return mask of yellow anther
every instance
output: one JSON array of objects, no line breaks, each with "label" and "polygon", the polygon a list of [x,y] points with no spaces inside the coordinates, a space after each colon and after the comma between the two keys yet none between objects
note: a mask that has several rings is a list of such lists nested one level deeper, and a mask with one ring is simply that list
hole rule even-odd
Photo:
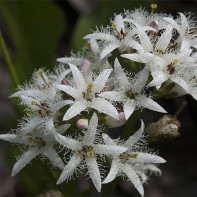
[{"label": "yellow anther", "polygon": [[40,76],[43,74],[43,71],[41,70],[36,74]]},{"label": "yellow anther", "polygon": [[157,8],[157,4],[151,4],[151,8],[154,9],[156,9]]},{"label": "yellow anther", "polygon": [[139,154],[133,154],[132,156],[131,154],[131,158],[132,158],[136,159],[138,155]]},{"label": "yellow anther", "polygon": [[88,84],[88,89],[92,90],[91,89],[93,88],[93,84],[91,83]]},{"label": "yellow anther", "polygon": [[30,142],[34,141],[33,140],[32,137],[29,137],[28,140]]},{"label": "yellow anther", "polygon": [[163,50],[158,50],[159,54],[163,53]]},{"label": "yellow anther", "polygon": [[78,156],[81,156],[81,152],[80,153],[79,151]]},{"label": "yellow anther", "polygon": [[116,25],[113,23],[111,27],[111,28],[116,29]]},{"label": "yellow anther", "polygon": [[90,157],[94,157],[94,153],[92,152],[87,152],[87,156]]},{"label": "yellow anther", "polygon": [[31,103],[32,105],[36,105],[38,103],[36,101],[32,101]]},{"label": "yellow anther", "polygon": [[175,59],[174,62],[174,64],[178,63],[178,59]]}]

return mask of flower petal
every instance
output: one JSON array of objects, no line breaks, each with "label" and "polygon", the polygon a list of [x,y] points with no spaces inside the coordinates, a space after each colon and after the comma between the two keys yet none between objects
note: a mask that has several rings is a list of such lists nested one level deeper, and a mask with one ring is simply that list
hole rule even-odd
[{"label": "flower petal", "polygon": [[147,63],[148,61],[145,54],[144,53],[140,54],[136,54],[138,53],[134,54],[124,54],[120,56],[122,57],[136,62],[144,63]]},{"label": "flower petal", "polygon": [[102,191],[101,190],[101,179],[100,172],[98,166],[98,165],[95,158],[88,158],[84,161],[86,161],[86,163],[88,170],[89,175],[92,180],[92,181],[98,192]]},{"label": "flower petal", "polygon": [[146,163],[164,163],[167,161],[163,159],[163,158],[156,155],[151,154],[147,153],[137,152],[132,152],[132,154],[136,154],[137,156],[135,160],[135,158],[129,159],[131,162],[135,162]]},{"label": "flower petal", "polygon": [[80,66],[84,60],[83,58],[75,58],[70,57],[66,57],[62,58],[59,58],[55,60],[61,63],[66,64],[71,63],[75,65]]},{"label": "flower petal", "polygon": [[189,92],[189,88],[188,85],[182,78],[178,77],[172,77],[171,80],[180,86],[187,92]]},{"label": "flower petal", "polygon": [[87,131],[84,132],[84,136],[83,140],[84,138],[84,142],[86,145],[90,145],[93,144],[94,138],[95,140],[96,131],[98,123],[98,117],[96,113],[94,112],[93,116],[91,117]]},{"label": "flower petal", "polygon": [[119,47],[119,45],[115,43],[111,43],[107,45],[102,51],[100,55],[100,60],[104,59],[107,55],[117,48]]},{"label": "flower petal", "polygon": [[144,196],[144,190],[141,182],[139,178],[135,172],[132,168],[132,167],[127,164],[126,164],[122,166],[121,170],[126,174],[129,179],[133,184],[138,191],[141,195],[142,196]]},{"label": "flower petal", "polygon": [[116,177],[119,171],[119,168],[116,162],[116,160],[112,160],[112,162],[109,174],[107,176],[103,182],[101,183],[105,184],[110,182],[114,180]]},{"label": "flower petal", "polygon": [[161,35],[156,44],[155,49],[156,50],[162,50],[164,53],[169,44],[171,40],[172,36],[172,31],[173,29],[171,25],[168,25],[166,28],[165,32]]},{"label": "flower petal", "polygon": [[71,69],[73,76],[75,82],[78,90],[82,90],[82,91],[86,89],[87,89],[87,87],[83,76],[82,75],[82,74],[77,67],[73,64],[69,63],[69,65]]},{"label": "flower petal", "polygon": [[102,98],[97,98],[93,101],[95,102],[92,102],[92,108],[93,108],[99,111],[100,112],[108,115],[115,118],[115,119],[119,119],[119,115],[115,107],[108,101]]},{"label": "flower petal", "polygon": [[127,148],[115,145],[116,146],[112,145],[105,145],[98,144],[94,145],[94,152],[97,154],[102,154],[115,156],[113,155],[119,155],[124,152],[127,151]]},{"label": "flower petal", "polygon": [[129,119],[129,118],[134,111],[136,107],[136,105],[134,101],[135,100],[127,99],[127,101],[125,102],[123,107],[125,115],[126,120]]},{"label": "flower petal", "polygon": [[105,144],[109,145],[113,145],[116,146],[116,144],[108,135],[103,133],[102,136],[103,139]]},{"label": "flower petal", "polygon": [[82,39],[91,39],[100,40],[104,40],[112,42],[116,42],[117,39],[113,36],[109,34],[105,33],[95,33],[87,35]]},{"label": "flower petal", "polygon": [[128,79],[124,72],[124,71],[121,66],[117,58],[116,57],[114,64],[114,70],[117,80],[118,78],[118,82],[122,88],[123,86],[124,88],[129,86],[130,84]]},{"label": "flower petal", "polygon": [[74,98],[80,97],[79,96],[79,92],[78,94],[79,91],[75,88],[71,87],[73,86],[67,85],[57,85],[56,88],[63,91],[68,94]]},{"label": "flower petal", "polygon": [[80,157],[76,154],[74,154],[71,158],[70,160],[65,167],[62,172],[57,182],[57,184],[60,184],[64,182],[64,181],[69,179],[77,168],[77,167],[81,162],[82,161],[81,157]]},{"label": "flower petal", "polygon": [[23,168],[33,159],[38,155],[40,154],[40,152],[37,148],[33,148],[29,150],[23,154],[20,158],[15,164],[12,171],[12,176],[14,176]]},{"label": "flower petal", "polygon": [[120,101],[119,102],[123,100],[124,96],[124,95],[120,93],[122,92],[112,91],[105,91],[107,92],[103,92],[99,94],[99,98],[100,97],[107,99],[111,101],[118,101],[116,102]]},{"label": "flower petal", "polygon": [[67,111],[63,118],[64,121],[69,120],[79,114],[81,114],[79,113],[87,108],[87,106],[86,101],[82,100],[80,101],[76,101]]},{"label": "flower petal", "polygon": [[144,95],[139,95],[137,96],[136,97],[137,102],[141,105],[139,106],[143,106],[141,107],[145,108],[155,111],[163,113],[167,113],[161,106],[150,98],[149,98]]},{"label": "flower petal", "polygon": [[124,144],[125,147],[131,147],[137,143],[143,136],[144,129],[145,125],[144,127],[144,123],[141,119],[141,126],[139,130],[137,131],[130,137],[129,138]]},{"label": "flower petal", "polygon": [[41,153],[44,155],[49,159],[54,166],[59,168],[59,169],[63,170],[65,166],[62,160],[59,156],[57,152],[52,148],[48,148],[46,149]]}]

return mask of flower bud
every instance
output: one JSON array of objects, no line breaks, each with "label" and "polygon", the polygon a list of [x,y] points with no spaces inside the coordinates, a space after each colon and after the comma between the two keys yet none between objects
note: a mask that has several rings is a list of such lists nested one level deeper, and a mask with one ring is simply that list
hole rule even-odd
[{"label": "flower bud", "polygon": [[92,66],[89,60],[84,60],[81,66],[81,71],[86,75],[90,75],[92,72]]},{"label": "flower bud", "polygon": [[79,119],[76,123],[77,128],[82,129],[86,129],[88,126],[88,119]]},{"label": "flower bud", "polygon": [[155,136],[164,135],[170,137],[176,137],[180,135],[179,133],[180,123],[177,119],[170,117],[170,115],[164,115],[163,117],[156,122],[153,122],[148,125],[145,129],[145,131],[147,135],[157,137]]},{"label": "flower bud", "polygon": [[109,116],[105,117],[106,123],[109,128],[114,128],[119,127],[125,124],[126,122],[126,120],[124,112],[120,112],[119,115],[119,120],[116,119]]},{"label": "flower bud", "polygon": [[154,33],[158,33],[158,26],[156,22],[154,21],[152,21],[149,26],[153,28],[154,30],[155,28],[155,32],[150,30],[149,33],[152,34]]},{"label": "flower bud", "polygon": [[64,78],[61,82],[61,84],[65,85],[69,85],[69,81],[65,79]]}]

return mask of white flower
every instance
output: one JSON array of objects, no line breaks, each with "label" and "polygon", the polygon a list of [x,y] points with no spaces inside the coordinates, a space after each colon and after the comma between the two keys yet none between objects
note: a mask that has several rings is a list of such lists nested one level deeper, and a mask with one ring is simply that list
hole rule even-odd
[{"label": "white flower", "polygon": [[84,131],[83,130],[84,136],[79,138],[78,140],[63,136],[63,135],[58,134],[55,130],[52,122],[51,121],[52,125],[49,128],[57,141],[62,145],[67,148],[71,149],[73,151],[73,155],[63,170],[58,181],[57,180],[57,184],[59,184],[70,178],[75,171],[77,171],[77,167],[83,166],[82,168],[86,167],[88,169],[88,173],[93,183],[98,191],[100,192],[101,188],[101,177],[97,162],[97,155],[117,155],[126,151],[128,149],[120,146],[98,144],[96,141],[98,141],[98,135],[97,131],[98,119],[96,113],[94,113],[89,123],[89,125],[86,131]]},{"label": "white flower", "polygon": [[[104,184],[108,183],[114,180],[117,175],[126,175],[128,178],[133,184],[141,195],[144,196],[144,190],[142,184],[147,179],[146,172],[148,169],[154,171],[158,173],[160,172],[158,168],[154,165],[153,164],[166,162],[164,159],[156,155],[148,153],[144,153],[140,148],[140,144],[141,146],[143,145],[142,134],[144,130],[144,124],[145,123],[141,122],[141,128],[132,136],[125,142],[123,143],[119,143],[112,140],[107,134],[103,134],[103,137],[105,144],[110,145],[117,145],[117,144],[128,148],[128,149],[125,153],[121,153],[120,155],[113,156],[113,158],[110,171],[103,183]],[[142,179],[142,183],[140,179],[140,177]]]},{"label": "white flower", "polygon": [[[32,131],[31,134],[25,135],[24,135],[19,132],[15,134],[4,134],[0,135],[0,139],[14,143],[20,144],[26,146],[28,146],[28,149],[26,150],[15,164],[12,171],[12,176],[14,176],[23,168],[35,158],[39,155],[41,155],[48,158],[55,167],[57,167],[62,170],[64,169],[64,163],[54,148],[54,145],[58,143],[56,141],[53,136],[53,135],[45,133],[43,131],[35,130],[37,131]],[[66,124],[59,127],[58,132],[61,133],[65,132],[70,126],[71,125]]]},{"label": "white flower", "polygon": [[63,120],[69,120],[88,108],[92,108],[99,111],[100,112],[106,114],[115,118],[118,119],[119,117],[118,113],[115,107],[108,101],[103,98],[99,98],[100,91],[101,93],[104,87],[112,70],[113,69],[104,69],[94,81],[93,81],[91,72],[89,75],[82,75],[82,74],[76,66],[72,64],[69,64],[70,67],[73,75],[74,82],[73,86],[67,85],[57,85],[57,89],[61,90],[65,92],[71,96],[74,100],[75,101],[69,100],[64,102],[72,102],[72,105],[67,111],[63,118]]},{"label": "white flower", "polygon": [[[100,55],[100,58],[101,60],[114,50],[118,48],[121,54],[122,53],[125,51],[130,51],[131,49],[131,47],[135,49],[137,49],[139,44],[134,40],[133,36],[137,33],[136,28],[127,27],[121,14],[117,15],[116,15],[111,27],[112,27],[113,30],[112,33],[108,26],[102,33],[98,32],[91,34],[85,36],[84,39],[94,39],[104,41],[106,41],[106,43]],[[144,30],[154,30],[153,28],[149,27],[143,27]]]},{"label": "white flower", "polygon": [[179,35],[178,39],[177,40],[178,44],[180,45],[185,39],[189,42],[192,47],[197,48],[197,41],[196,37],[197,35],[196,28],[196,24],[195,19],[192,19],[190,13],[188,17],[182,13],[178,13],[180,14],[180,18],[179,18],[175,20],[171,17],[164,17],[163,20],[164,20],[171,24],[177,31]]},{"label": "white flower", "polygon": [[100,69],[107,68],[111,68],[111,66],[107,60],[108,56],[110,56],[110,54],[101,60],[100,61],[101,48],[96,41],[97,40],[91,39],[89,39],[86,46],[82,48],[83,49],[76,54],[73,53],[72,52],[70,57],[66,57],[58,58],[57,61],[63,64],[66,64],[71,63],[75,65],[80,67],[83,63],[84,60],[88,60],[91,62],[92,68],[95,71],[99,71]]},{"label": "white flower", "polygon": [[195,58],[191,56],[192,51],[191,46],[186,40],[183,40],[180,49],[173,50],[172,42],[170,43],[172,36],[172,26],[168,25],[165,31],[159,38],[156,44],[153,38],[152,40],[138,24],[137,26],[138,32],[141,44],[141,48],[138,53],[120,55],[123,57],[137,62],[145,63],[148,68],[150,69],[153,79],[148,86],[149,87],[155,86],[160,87],[162,83],[170,79],[176,83],[181,85],[188,92],[188,87],[186,83],[180,74],[185,69],[192,67],[196,67]]},{"label": "white flower", "polygon": [[120,91],[116,92],[117,91],[104,92],[100,94],[100,96],[110,100],[116,101],[123,102],[123,109],[125,114],[125,118],[128,119],[133,112],[138,107],[148,108],[148,109],[156,111],[163,113],[167,113],[166,112],[163,108],[150,98],[146,96],[143,92],[143,90],[147,81],[148,77],[148,72],[146,68],[146,67],[141,71],[138,73],[130,80],[129,79],[124,72],[117,58],[115,60],[114,66],[114,70],[116,78],[120,88],[119,87]]}]

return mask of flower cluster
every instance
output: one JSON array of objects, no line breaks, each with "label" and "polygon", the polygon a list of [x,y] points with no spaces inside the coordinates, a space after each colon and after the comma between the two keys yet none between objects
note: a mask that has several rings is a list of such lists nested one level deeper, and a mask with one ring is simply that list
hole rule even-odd
[{"label": "flower cluster", "polygon": [[[147,181],[149,174],[161,175],[161,171],[157,165],[166,161],[148,149],[144,132],[145,126],[142,120],[140,129],[127,139],[112,139],[108,130],[115,127],[120,127],[126,123],[136,110],[143,110],[144,108],[161,113],[168,113],[154,100],[157,98],[179,96],[185,94],[190,94],[197,100],[196,69],[197,54],[195,50],[197,46],[197,33],[194,22],[190,15],[181,14],[175,19],[170,15],[153,13],[157,6],[153,3],[151,14],[141,8],[133,11],[125,10],[123,14],[118,14],[110,21],[110,25],[84,37],[87,41],[87,45],[77,54],[57,59],[61,63],[52,73],[43,69],[35,71],[30,82],[18,87],[18,91],[9,97],[19,97],[20,104],[26,106],[26,115],[20,122],[17,129],[8,134],[0,134],[0,139],[24,145],[26,151],[21,156],[13,167],[12,176],[16,174],[36,157],[40,155],[49,159],[52,165],[62,171],[57,183],[58,184],[70,179],[80,171],[86,171],[99,193],[102,185],[110,182],[120,175],[128,178],[143,197],[144,193],[143,183]],[[110,169],[107,175],[102,163],[106,161],[106,157],[109,162]],[[119,56],[113,57],[114,50],[119,51]],[[59,151],[64,150],[64,157]],[[166,123],[158,124],[165,127]],[[149,125],[149,134],[151,130]]]}]

